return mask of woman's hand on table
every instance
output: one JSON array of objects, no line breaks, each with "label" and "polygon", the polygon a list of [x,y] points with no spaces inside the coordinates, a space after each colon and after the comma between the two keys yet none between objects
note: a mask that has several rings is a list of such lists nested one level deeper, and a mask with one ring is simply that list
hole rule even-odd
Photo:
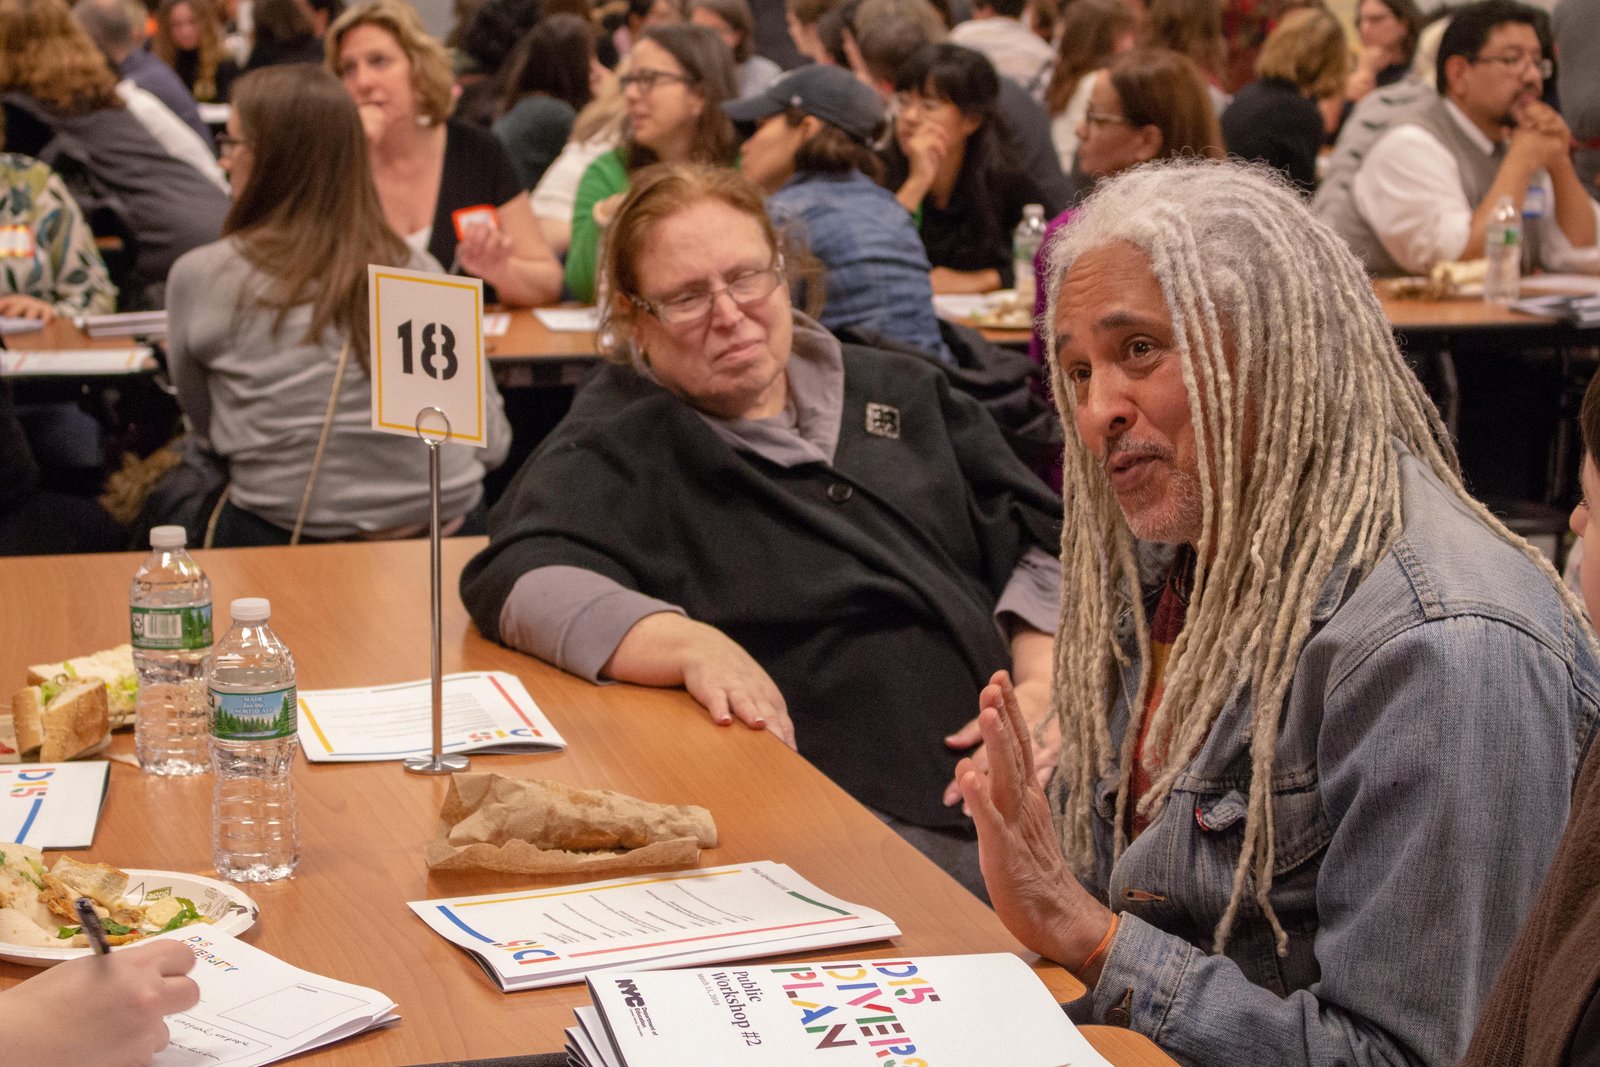
[{"label": "woman's hand on table", "polygon": [[105,956],[74,959],[43,972],[0,994],[0,1044],[6,1064],[93,1064],[97,1067],[142,1067],[170,1042],[163,1016],[190,1009],[199,999],[199,987],[185,975],[196,964],[193,954],[181,943],[166,941],[122,949]]},{"label": "woman's hand on table", "polygon": [[34,319],[48,323],[55,319],[56,313],[52,304],[31,296],[20,294],[7,294],[0,297],[0,317]]},{"label": "woman's hand on table", "polygon": [[684,686],[708,711],[717,725],[730,725],[735,719],[752,728],[769,730],[792,749],[796,747],[794,728],[781,692],[767,673],[742,647],[713,628],[707,627],[716,637],[707,639],[703,648],[685,667]]},{"label": "woman's hand on table", "polygon": [[726,726],[737,720],[754,729],[766,729],[792,749],[796,745],[793,725],[783,696],[767,672],[740,645],[718,629],[673,612],[658,612],[642,618],[627,631],[600,673],[615,680],[655,686],[682,686],[707,710],[714,724]]},{"label": "woman's hand on table", "polygon": [[[1007,672],[997,672],[980,697],[979,727],[988,755],[987,771],[969,757],[960,762],[955,775],[978,832],[980,864],[995,912],[1010,932],[1029,948],[1072,969],[1081,968],[1110,930],[1113,914],[1084,890],[1066,863],[1049,805],[1035,772],[1028,726]],[[1078,975],[1091,985],[1094,975]]]}]

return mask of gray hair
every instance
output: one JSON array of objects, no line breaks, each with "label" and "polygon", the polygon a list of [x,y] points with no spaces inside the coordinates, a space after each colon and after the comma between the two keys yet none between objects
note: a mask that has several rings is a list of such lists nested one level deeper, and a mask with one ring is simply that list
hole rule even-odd
[{"label": "gray hair", "polygon": [[[1222,952],[1249,882],[1284,954],[1288,940],[1268,899],[1275,858],[1270,792],[1280,713],[1309,633],[1314,602],[1338,561],[1346,560],[1356,581],[1369,572],[1403,524],[1394,439],[1402,443],[1489,527],[1536,562],[1578,618],[1582,613],[1545,558],[1501,524],[1463,488],[1456,456],[1438,413],[1402,357],[1364,269],[1341,238],[1309,212],[1296,192],[1266,169],[1232,162],[1176,161],[1138,167],[1102,184],[1048,248],[1047,351],[1058,409],[1070,420],[1076,398],[1057,361],[1055,327],[1061,282],[1080,255],[1122,241],[1147,256],[1171,317],[1195,432],[1204,519],[1186,622],[1169,656],[1160,703],[1142,728],[1152,657],[1132,536],[1096,456],[1070,431],[1065,445],[1062,616],[1055,647],[1055,709],[1064,748],[1054,787],[1064,854],[1083,873],[1093,865],[1092,789],[1111,766],[1110,711],[1119,667],[1127,662],[1114,636],[1118,615],[1131,607],[1143,671],[1121,746],[1112,858],[1125,849],[1128,804],[1153,819],[1229,701],[1248,695],[1251,777],[1243,842],[1227,907],[1215,931],[1215,951]],[[1142,731],[1149,739],[1142,760],[1153,782],[1145,798],[1129,798],[1135,748]]]},{"label": "gray hair", "polygon": [[131,49],[138,39],[144,19],[142,5],[136,11],[131,5],[131,0],[79,0],[72,8],[74,16],[101,50],[110,53],[124,52]]}]

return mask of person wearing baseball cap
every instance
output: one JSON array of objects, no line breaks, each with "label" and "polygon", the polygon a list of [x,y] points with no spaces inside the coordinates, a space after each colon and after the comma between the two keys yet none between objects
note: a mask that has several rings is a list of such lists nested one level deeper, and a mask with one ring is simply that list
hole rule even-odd
[{"label": "person wearing baseball cap", "polygon": [[933,309],[928,257],[910,216],[880,183],[882,163],[870,147],[885,126],[884,106],[876,93],[842,68],[811,64],[788,73],[758,95],[722,104],[742,138],[741,171],[768,194],[768,209],[776,222],[795,231],[826,271],[821,323],[833,332],[850,331],[859,337],[899,342],[941,361],[954,362],[942,338]]}]

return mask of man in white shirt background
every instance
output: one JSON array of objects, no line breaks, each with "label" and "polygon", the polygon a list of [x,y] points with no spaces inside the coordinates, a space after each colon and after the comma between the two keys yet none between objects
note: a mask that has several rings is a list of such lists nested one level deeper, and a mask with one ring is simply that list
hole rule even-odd
[{"label": "man in white shirt background", "polygon": [[1500,198],[1508,196],[1521,214],[1531,193],[1542,210],[1527,217],[1524,237],[1536,265],[1552,271],[1600,273],[1600,208],[1586,193],[1571,163],[1571,135],[1563,118],[1540,98],[1551,68],[1537,31],[1543,13],[1512,0],[1486,0],[1458,10],[1442,39],[1437,64],[1440,97],[1384,133],[1371,148],[1345,194],[1318,200],[1318,213],[1343,235],[1374,275],[1425,274],[1438,262],[1482,258],[1489,218]]},{"label": "man in white shirt background", "polygon": [[1054,49],[1024,22],[1026,0],[974,0],[971,19],[958,24],[949,32],[948,41],[984,53],[1000,74],[1025,88],[1038,101],[1042,101],[1054,63]]}]

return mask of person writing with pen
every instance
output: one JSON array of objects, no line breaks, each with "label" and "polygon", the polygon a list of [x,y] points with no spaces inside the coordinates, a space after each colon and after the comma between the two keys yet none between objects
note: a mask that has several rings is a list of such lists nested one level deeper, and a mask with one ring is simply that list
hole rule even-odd
[{"label": "person writing with pen", "polygon": [[10,1067],[44,1067],[62,1064],[91,1063],[98,1067],[142,1067],[170,1043],[164,1017],[193,1007],[199,1000],[199,987],[187,975],[196,962],[192,952],[183,944],[166,940],[111,953],[92,901],[80,897],[75,908],[94,949],[94,955],[64,962],[0,995],[0,1046]]}]

